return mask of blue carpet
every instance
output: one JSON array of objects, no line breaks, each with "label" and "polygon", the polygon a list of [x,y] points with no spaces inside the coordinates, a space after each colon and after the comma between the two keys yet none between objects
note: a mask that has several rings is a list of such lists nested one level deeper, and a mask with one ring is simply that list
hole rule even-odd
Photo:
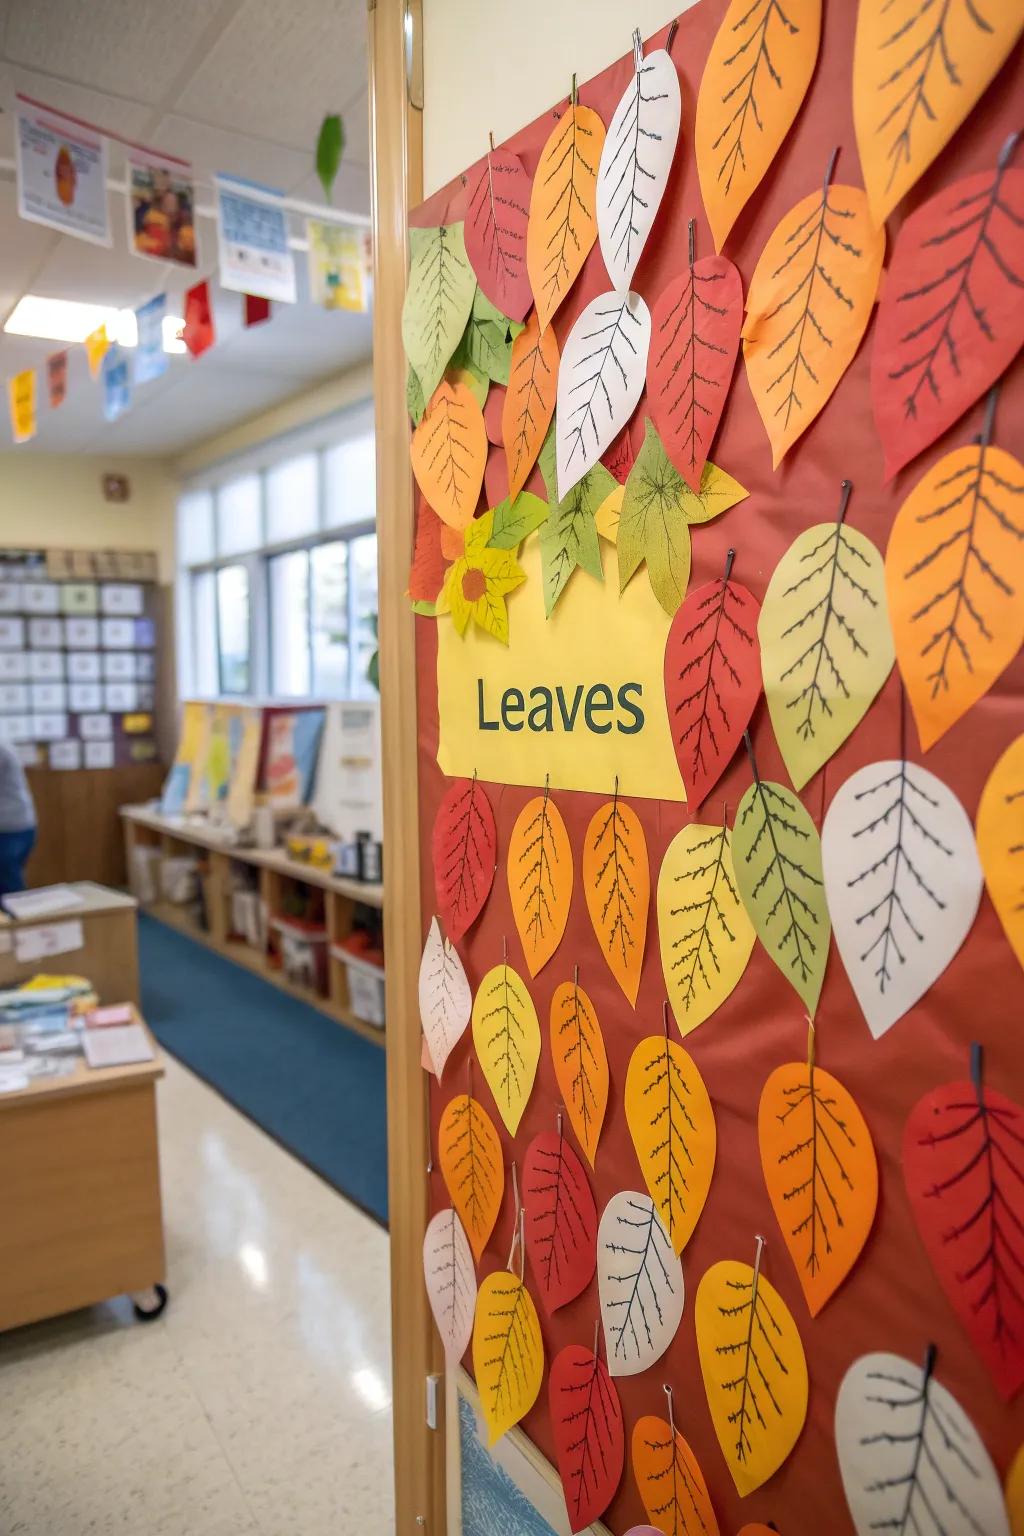
[{"label": "blue carpet", "polygon": [[321,1013],[151,917],[139,913],[139,946],[143,1014],[161,1045],[338,1190],[382,1223],[387,1223],[387,1143],[384,1051]]}]

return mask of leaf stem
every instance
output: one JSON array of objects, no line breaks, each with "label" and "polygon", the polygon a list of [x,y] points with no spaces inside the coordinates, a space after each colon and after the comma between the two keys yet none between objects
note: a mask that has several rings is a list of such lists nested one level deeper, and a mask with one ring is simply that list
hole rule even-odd
[{"label": "leaf stem", "polygon": [[727,553],[723,581],[727,583],[730,579],[736,552],[734,548],[730,548]]},{"label": "leaf stem", "polygon": [[983,1048],[980,1042],[974,1041],[971,1045],[970,1067],[972,1084],[980,1107],[983,1099]]},{"label": "leaf stem", "polygon": [[980,446],[986,448],[990,445],[994,426],[994,419],[999,391],[998,381],[989,391],[987,396],[985,414],[982,432],[978,440]]},{"label": "leaf stem", "polygon": [[1005,169],[1015,150],[1021,135],[1020,130],[1016,130],[1009,135],[1001,147],[997,161],[997,168],[1000,172]]},{"label": "leaf stem", "polygon": [[688,262],[691,272],[694,265],[695,253],[695,226],[696,222],[695,218],[691,218],[688,222]]},{"label": "leaf stem", "polygon": [[824,178],[822,195],[823,201],[827,203],[828,193],[839,152],[839,146],[836,146],[833,150],[827,165]]},{"label": "leaf stem", "polygon": [[753,775],[755,783],[760,784],[760,780],[752,743],[750,736],[749,729],[745,729],[743,736],[744,743]]},{"label": "leaf stem", "polygon": [[841,492],[839,508],[837,518],[837,523],[840,527],[844,523],[853,486],[852,482],[848,479],[843,479],[841,483]]}]

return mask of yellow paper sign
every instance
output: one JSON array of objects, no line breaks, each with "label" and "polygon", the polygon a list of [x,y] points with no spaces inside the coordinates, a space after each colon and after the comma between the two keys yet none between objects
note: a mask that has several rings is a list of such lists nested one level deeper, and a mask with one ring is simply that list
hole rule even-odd
[{"label": "yellow paper sign", "polygon": [[145,713],[133,713],[124,715],[122,724],[126,734],[140,734],[148,732],[152,729],[153,721],[152,715]]},{"label": "yellow paper sign", "polygon": [[311,298],[325,309],[365,312],[367,308],[368,235],[361,229],[344,227],[310,218],[307,223],[309,274]]},{"label": "yellow paper sign", "polygon": [[85,344],[90,375],[94,380],[98,378],[103,359],[110,346],[110,342],[105,325],[102,325],[85,337]]},{"label": "yellow paper sign", "polygon": [[28,369],[14,376],[8,382],[9,406],[13,439],[16,444],[24,443],[34,437],[36,430],[36,370]]}]

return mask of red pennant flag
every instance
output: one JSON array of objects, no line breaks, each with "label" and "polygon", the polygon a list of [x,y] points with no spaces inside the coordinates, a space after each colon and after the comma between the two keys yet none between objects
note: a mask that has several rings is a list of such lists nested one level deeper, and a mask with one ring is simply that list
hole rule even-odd
[{"label": "red pennant flag", "polygon": [[67,370],[68,354],[65,349],[50,355],[47,359],[47,374],[49,405],[51,409],[57,409],[63,402],[66,396]]},{"label": "red pennant flag", "polygon": [[244,326],[248,328],[266,321],[271,317],[271,301],[267,298],[246,293],[244,297]]},{"label": "red pennant flag", "polygon": [[214,343],[215,335],[208,281],[202,281],[188,290],[185,296],[185,309],[182,337],[192,357],[198,357]]}]

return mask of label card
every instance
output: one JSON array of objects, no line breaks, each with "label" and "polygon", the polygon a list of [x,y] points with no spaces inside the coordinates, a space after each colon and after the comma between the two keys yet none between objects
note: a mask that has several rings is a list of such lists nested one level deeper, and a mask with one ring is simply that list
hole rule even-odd
[{"label": "label card", "polygon": [[35,651],[27,653],[27,676],[34,681],[63,681],[65,664],[63,651]]},{"label": "label card", "polygon": [[84,744],[84,762],[86,768],[99,769],[108,769],[114,767],[114,745],[112,740],[86,740]]},{"label": "label card", "polygon": [[64,619],[64,632],[65,644],[70,649],[95,650],[100,644],[99,621],[93,617],[73,617]]},{"label": "label card", "polygon": [[102,674],[100,654],[93,652],[76,652],[67,657],[67,674],[69,679],[74,682],[99,682]]},{"label": "label card", "polygon": [[105,615],[138,617],[143,614],[143,588],[135,584],[104,584],[100,590],[100,610]]},{"label": "label card", "polygon": [[125,618],[108,618],[101,619],[101,643],[104,648],[111,649],[126,649],[132,647],[135,641],[135,628],[131,619]]},{"label": "label card", "polygon": [[110,714],[104,712],[81,715],[78,721],[79,734],[82,739],[88,741],[104,740],[113,737],[113,724]]}]

